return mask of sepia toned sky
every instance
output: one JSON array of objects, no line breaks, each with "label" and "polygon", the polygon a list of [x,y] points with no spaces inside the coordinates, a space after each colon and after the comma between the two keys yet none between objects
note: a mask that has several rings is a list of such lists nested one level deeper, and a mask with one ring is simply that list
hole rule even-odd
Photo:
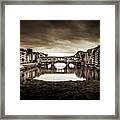
[{"label": "sepia toned sky", "polygon": [[31,48],[35,51],[37,51],[51,54],[54,53],[75,53],[80,50],[85,51],[90,48],[96,47],[96,46],[100,44],[100,21],[98,20],[21,20],[20,23],[20,47],[25,48]]}]

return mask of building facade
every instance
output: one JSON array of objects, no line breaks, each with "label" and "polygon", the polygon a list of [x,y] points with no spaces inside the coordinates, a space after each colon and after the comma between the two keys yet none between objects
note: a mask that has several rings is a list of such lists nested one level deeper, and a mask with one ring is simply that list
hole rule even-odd
[{"label": "building facade", "polygon": [[92,49],[87,50],[87,64],[90,65],[100,66],[100,45],[98,45],[98,46]]},{"label": "building facade", "polygon": [[32,63],[39,62],[40,58],[43,57],[47,57],[48,55],[41,52],[40,53],[38,52],[33,52],[33,50],[31,49],[26,49],[20,48],[20,62],[21,64]]},{"label": "building facade", "polygon": [[26,49],[21,48],[20,51],[20,63],[22,64],[23,63],[27,63],[27,53]]}]

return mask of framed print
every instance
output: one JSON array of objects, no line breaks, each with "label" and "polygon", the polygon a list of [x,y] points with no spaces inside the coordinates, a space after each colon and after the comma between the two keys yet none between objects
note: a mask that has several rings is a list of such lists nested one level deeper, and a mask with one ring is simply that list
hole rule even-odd
[{"label": "framed print", "polygon": [[115,0],[105,1],[83,1],[79,0],[80,1],[7,1],[2,1],[1,4],[1,46],[1,118],[4,119],[119,119],[119,42],[119,12],[120,6],[119,1]]}]

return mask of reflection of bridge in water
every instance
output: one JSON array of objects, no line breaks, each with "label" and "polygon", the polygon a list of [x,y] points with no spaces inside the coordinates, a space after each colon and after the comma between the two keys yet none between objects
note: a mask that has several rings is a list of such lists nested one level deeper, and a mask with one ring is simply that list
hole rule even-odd
[{"label": "reflection of bridge in water", "polygon": [[66,69],[60,69],[62,70],[54,69],[49,69],[41,68],[35,67],[37,68],[34,68],[23,71],[20,72],[20,78],[21,80],[32,79],[36,77],[39,77],[40,75],[49,74],[73,74],[73,73],[79,78],[85,78],[87,80],[100,80],[100,70],[95,68],[87,67],[82,67],[79,69],[73,68],[75,69],[68,69],[70,68]]},{"label": "reflection of bridge in water", "polygon": [[41,57],[38,62],[39,62],[39,66],[42,67],[43,67],[47,68],[49,64],[51,64],[51,68],[55,69],[53,68],[55,68],[54,64],[55,66],[55,63],[65,63],[67,68],[68,66],[69,68],[69,64],[71,64],[71,63],[77,67],[81,66],[82,63],[83,65],[83,63],[79,57],[69,56],[67,57]]}]

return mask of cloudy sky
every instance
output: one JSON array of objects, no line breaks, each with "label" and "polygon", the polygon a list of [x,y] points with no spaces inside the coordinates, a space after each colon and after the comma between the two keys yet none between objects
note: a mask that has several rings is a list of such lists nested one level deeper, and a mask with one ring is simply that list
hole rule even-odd
[{"label": "cloudy sky", "polygon": [[50,55],[51,54],[56,53],[58,54],[56,55],[65,53],[70,54],[75,54],[78,50],[86,51],[87,49],[95,47],[100,44],[100,21],[98,20],[21,20],[20,23],[20,46],[23,48],[32,48],[34,52],[35,51],[38,51],[46,53]]}]

